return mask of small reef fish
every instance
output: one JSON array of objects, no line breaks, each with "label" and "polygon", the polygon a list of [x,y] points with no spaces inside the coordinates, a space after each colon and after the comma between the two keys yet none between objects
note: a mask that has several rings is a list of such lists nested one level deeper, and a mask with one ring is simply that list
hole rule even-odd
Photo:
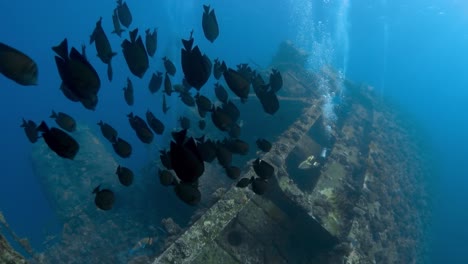
[{"label": "small reef fish", "polygon": [[315,157],[314,155],[309,156],[309,157],[299,164],[298,168],[304,170],[309,169],[313,167],[318,167],[320,164],[316,161],[314,161]]},{"label": "small reef fish", "polygon": [[149,237],[144,237],[137,242],[133,248],[128,251],[129,255],[133,255],[134,254],[138,251],[147,247],[148,246],[150,246],[154,243],[152,242],[156,242],[157,238]]}]

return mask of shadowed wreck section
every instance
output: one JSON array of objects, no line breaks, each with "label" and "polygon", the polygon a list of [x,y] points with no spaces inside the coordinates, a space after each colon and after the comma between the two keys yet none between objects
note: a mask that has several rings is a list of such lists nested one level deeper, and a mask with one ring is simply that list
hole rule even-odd
[{"label": "shadowed wreck section", "polygon": [[[359,85],[346,80],[340,80],[332,70],[324,69],[316,74],[304,69],[305,59],[296,59],[308,55],[300,51],[295,52],[290,42],[281,45],[273,66],[281,69],[288,95],[307,101],[302,113],[274,142],[272,150],[260,157],[275,167],[275,177],[269,183],[269,190],[262,196],[255,195],[251,190],[232,187],[202,216],[159,256],[153,263],[218,263],[221,259],[225,263],[408,263],[420,258],[424,253],[424,231],[427,227],[430,211],[426,186],[419,183],[429,173],[421,143],[414,136],[414,130],[398,112],[377,98],[368,85]],[[342,102],[335,109],[336,119],[329,123],[322,110],[323,98],[316,89],[319,78],[325,78],[332,92],[337,92],[341,83],[346,87]],[[255,172],[248,161],[243,177],[250,178]],[[404,223],[415,223],[410,228]]]}]

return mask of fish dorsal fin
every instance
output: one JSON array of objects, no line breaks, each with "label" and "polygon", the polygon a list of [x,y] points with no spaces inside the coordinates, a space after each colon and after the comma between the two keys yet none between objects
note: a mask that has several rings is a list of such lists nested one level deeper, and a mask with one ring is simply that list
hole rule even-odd
[{"label": "fish dorsal fin", "polygon": [[184,129],[178,132],[172,132],[172,136],[173,138],[177,144],[183,144],[184,141],[186,137],[187,133],[187,129]]},{"label": "fish dorsal fin", "polygon": [[101,184],[98,185],[98,186],[94,188],[92,194],[97,194],[100,190]]},{"label": "fish dorsal fin", "polygon": [[203,158],[198,150],[198,149],[195,142],[194,138],[191,138],[183,145],[192,152],[196,156],[199,161],[203,163]]},{"label": "fish dorsal fin", "polygon": [[210,6],[208,5],[203,5],[204,12],[207,14],[209,14],[210,8]]},{"label": "fish dorsal fin", "polygon": [[49,127],[47,125],[43,120],[37,128],[38,131],[47,132],[49,131]]},{"label": "fish dorsal fin", "polygon": [[138,32],[138,28],[135,29],[129,33],[130,35],[130,39],[133,44],[136,40]]},{"label": "fish dorsal fin", "polygon": [[66,37],[61,43],[57,46],[52,47],[52,50],[63,59],[68,59],[68,41]]}]

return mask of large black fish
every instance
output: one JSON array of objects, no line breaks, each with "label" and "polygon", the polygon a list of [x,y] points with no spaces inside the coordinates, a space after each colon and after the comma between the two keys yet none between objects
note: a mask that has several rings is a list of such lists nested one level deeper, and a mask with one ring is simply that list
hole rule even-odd
[{"label": "large black fish", "polygon": [[122,0],[117,0],[117,7],[118,17],[122,25],[128,28],[132,21],[132,16],[130,11],[128,7],[126,2],[124,3],[123,4]]},{"label": "large black fish", "polygon": [[214,105],[211,114],[212,121],[213,123],[219,130],[224,131],[229,131],[233,125],[235,123],[234,122],[229,114],[223,109],[219,107],[214,108]]},{"label": "large black fish", "polygon": [[190,128],[191,124],[190,119],[184,116],[181,116],[179,119],[180,125],[181,123],[181,128],[184,130],[188,130]]},{"label": "large black fish", "polygon": [[21,120],[23,121],[21,127],[23,127],[26,135],[28,139],[31,143],[36,143],[39,137],[38,134],[37,126],[35,122],[31,120],[26,121],[25,119]]},{"label": "large black fish", "polygon": [[137,39],[138,32],[138,28],[130,32],[130,41],[126,39],[123,41],[122,45],[124,57],[129,68],[132,73],[137,77],[142,78],[147,70],[149,66],[149,61],[147,53],[140,35]]},{"label": "large black fish", "polygon": [[225,146],[230,152],[241,155],[247,155],[249,151],[249,147],[248,143],[240,139],[234,138],[236,139],[225,140],[224,143]]},{"label": "large black fish", "polygon": [[237,72],[241,75],[250,83],[251,81],[254,76],[254,72],[250,66],[249,67],[247,63],[242,63],[237,65]]},{"label": "large black fish", "polygon": [[182,92],[178,94],[182,102],[189,107],[194,107],[195,105],[195,100],[189,92]]},{"label": "large black fish", "polygon": [[60,88],[60,89],[67,99],[68,99],[73,102],[80,102],[80,99],[65,85],[62,81]]},{"label": "large black fish", "polygon": [[171,60],[166,57],[163,57],[163,61],[164,65],[166,71],[169,75],[174,76],[176,72],[176,68],[174,64]]},{"label": "large black fish", "polygon": [[233,166],[228,166],[230,167],[226,167],[225,170],[228,177],[232,179],[236,179],[240,177],[241,171],[239,167]]},{"label": "large black fish", "polygon": [[56,123],[63,129],[69,132],[74,132],[76,129],[76,122],[73,117],[65,113],[61,112],[56,113],[55,111],[52,111],[52,113],[50,117],[51,118],[55,119]]},{"label": "large black fish", "polygon": [[101,127],[100,128],[102,134],[108,141],[112,142],[113,139],[117,137],[117,132],[113,127],[106,123],[105,124],[102,120],[97,124]]},{"label": "large black fish", "polygon": [[112,209],[113,206],[115,201],[115,197],[114,192],[108,189],[100,189],[100,185],[94,189],[92,193],[95,194],[95,205],[100,209],[106,211]]},{"label": "large black fish", "polygon": [[212,104],[210,100],[205,96],[201,95],[198,92],[195,96],[195,102],[196,102],[199,114],[202,118],[205,117],[206,112],[207,112],[211,111],[212,107]]},{"label": "large black fish", "polygon": [[267,191],[268,187],[268,181],[264,179],[260,178],[255,178],[252,182],[252,191],[258,195],[262,195]]},{"label": "large black fish", "polygon": [[[240,73],[233,69],[229,68],[223,72],[224,80],[225,78],[226,83],[232,92],[238,96],[241,100],[241,102],[245,102],[247,99],[249,94],[250,86],[250,82],[246,79]],[[224,62],[223,63],[223,68],[227,68]]]},{"label": "large black fish", "polygon": [[198,90],[207,82],[211,74],[212,66],[210,59],[204,54],[203,56],[198,46],[193,47],[193,30],[191,34],[189,40],[182,40],[184,47],[181,51],[182,68],[186,79],[187,83]]},{"label": "large black fish", "polygon": [[113,72],[111,64],[112,59],[117,53],[113,52],[108,39],[102,27],[102,17],[96,22],[96,26],[90,37],[90,44],[95,43],[95,47],[97,52],[97,56],[101,59],[102,62],[108,65],[107,72],[108,78],[111,82],[113,77]]},{"label": "large black fish", "polygon": [[260,138],[256,140],[256,144],[259,149],[264,152],[269,152],[271,150],[272,146],[272,144],[268,141],[266,139]]},{"label": "large black fish", "polygon": [[163,123],[157,118],[154,115],[150,110],[147,110],[146,114],[146,118],[147,122],[151,128],[156,134],[161,135],[163,134],[165,127]]},{"label": "large black fish", "polygon": [[0,72],[6,77],[12,80],[21,85],[27,86],[32,85],[37,85],[38,75],[38,69],[36,63],[28,56],[22,52],[18,50],[0,42]]},{"label": "large black fish", "polygon": [[79,150],[79,145],[75,139],[62,130],[54,127],[50,128],[47,125],[43,120],[37,129],[42,132],[42,136],[49,148],[61,157],[73,160]]},{"label": "large black fish", "polygon": [[150,129],[147,124],[141,117],[132,114],[131,112],[128,116],[131,127],[133,128],[136,133],[138,138],[144,143],[149,144],[153,141],[154,135],[152,131]]},{"label": "large black fish", "polygon": [[71,49],[70,54],[68,54],[68,42],[66,38],[58,45],[51,48],[59,55],[54,58],[61,78],[65,87],[77,98],[78,98],[85,108],[92,110],[94,110],[98,102],[98,98],[97,96],[101,83],[99,76],[94,68],[86,59],[84,55],[79,53],[75,48]]},{"label": "large black fish", "polygon": [[116,137],[115,137],[111,140],[114,151],[122,158],[129,158],[132,152],[132,146],[126,141],[120,138]]},{"label": "large black fish", "polygon": [[193,138],[186,139],[187,130],[183,130],[179,132],[173,132],[174,141],[171,141],[170,148],[170,158],[172,166],[178,178],[183,182],[192,183],[197,181],[199,177],[203,174],[205,169],[203,159],[197,148],[195,141]]},{"label": "large black fish", "polygon": [[216,156],[220,165],[224,168],[228,167],[231,165],[232,159],[232,154],[222,143],[218,143],[217,145],[216,152]]},{"label": "large black fish", "polygon": [[161,87],[162,83],[162,72],[157,72],[157,74],[153,73],[148,87],[151,93],[153,94],[157,92]]},{"label": "large black fish", "polygon": [[230,116],[233,121],[233,122],[237,122],[240,117],[240,112],[236,105],[231,101],[226,102],[228,103],[223,103],[221,107],[225,113],[226,113]]},{"label": "large black fish", "polygon": [[205,36],[209,41],[213,43],[218,36],[219,34],[219,28],[216,17],[214,9],[213,8],[210,12],[210,6],[204,5],[203,4],[204,11],[202,19],[202,23],[203,31]]},{"label": "large black fish", "polygon": [[115,8],[113,12],[112,18],[114,29],[111,33],[118,35],[120,37],[121,37],[121,33],[126,30],[121,29],[121,27],[118,15],[118,8]]},{"label": "large black fish", "polygon": [[163,170],[159,169],[158,173],[159,175],[160,183],[164,186],[176,185],[177,183],[177,182],[174,175],[169,171],[167,170]]},{"label": "large black fish", "polygon": [[133,85],[130,79],[128,77],[127,80],[127,86],[123,88],[124,92],[124,97],[127,104],[127,105],[132,106],[134,103],[134,92]]},{"label": "large black fish", "polygon": [[280,106],[279,105],[279,101],[275,92],[272,88],[268,89],[266,87],[257,91],[257,96],[259,99],[263,109],[267,113],[271,115],[272,115],[278,111]]},{"label": "large black fish", "polygon": [[210,139],[205,140],[205,136],[200,137],[202,138],[197,139],[197,148],[199,151],[204,161],[210,163],[216,158],[216,151],[217,147],[215,143]]},{"label": "large black fish", "polygon": [[150,29],[148,29],[144,32],[146,32],[146,36],[145,40],[146,48],[147,52],[150,57],[153,57],[157,49],[157,29],[154,29],[152,33],[151,34]]},{"label": "large black fish", "polygon": [[252,163],[255,172],[259,177],[263,179],[267,179],[271,178],[274,174],[274,167],[267,162],[258,158]]}]

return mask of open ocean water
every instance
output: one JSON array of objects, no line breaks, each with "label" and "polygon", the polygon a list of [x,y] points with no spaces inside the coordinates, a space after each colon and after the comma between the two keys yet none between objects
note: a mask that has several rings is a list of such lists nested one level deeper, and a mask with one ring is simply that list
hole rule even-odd
[{"label": "open ocean water", "polygon": [[[46,236],[60,232],[61,227],[31,166],[31,145],[20,127],[22,118],[54,124],[49,117],[52,110],[66,112],[81,122],[93,127],[100,119],[119,128],[119,135],[135,143],[132,157],[127,164],[136,168],[146,166],[151,149],[138,142],[125,117],[129,112],[144,113],[149,108],[160,116],[170,132],[177,125],[178,114],[185,108],[175,96],[167,98],[171,109],[167,115],[161,115],[161,97],[149,96],[147,89],[150,73],[163,70],[162,57],[167,56],[179,66],[180,60],[181,38],[187,38],[193,28],[195,41],[211,59],[219,57],[233,65],[246,62],[264,68],[268,67],[281,42],[288,39],[312,55],[308,64],[311,69],[318,69],[325,65],[333,65],[345,78],[372,86],[384,100],[392,101],[421,132],[420,138],[426,142],[436,170],[427,182],[432,188],[433,210],[428,239],[429,247],[426,263],[468,263],[468,136],[468,1],[456,0],[393,0],[251,0],[200,1],[196,0],[127,0],[133,16],[132,28],[138,27],[142,36],[146,28],[158,28],[158,48],[154,59],[150,59],[150,69],[142,80],[131,75],[122,55],[121,41],[128,36],[128,30],[122,33],[122,39],[112,33],[112,11],[116,5],[115,1],[49,1],[16,0],[0,2],[0,41],[29,55],[39,66],[38,86],[22,87],[0,75],[0,119],[2,123],[0,163],[0,208],[14,231],[21,237],[27,237],[36,251],[43,251]],[[102,84],[99,94],[99,103],[95,111],[85,110],[81,104],[68,101],[59,90],[60,81],[51,47],[60,43],[66,37],[71,45],[78,48],[85,44],[88,59],[100,75]],[[96,56],[95,46],[88,43],[98,17],[103,17],[103,26],[114,50],[118,55],[112,59],[114,78],[110,83],[106,77],[106,66]],[[209,4],[215,9],[220,27],[220,36],[213,44],[204,38],[201,27],[202,4]],[[135,89],[135,105],[131,108],[124,104],[122,89],[130,75]],[[333,123],[333,101],[330,92],[323,86],[322,93],[325,98],[324,113]],[[155,137],[156,145],[164,145],[167,137]],[[182,71],[179,67],[173,82],[183,79]],[[213,96],[212,90],[204,88],[206,95]],[[214,82],[211,78],[206,86],[212,87]]]}]

